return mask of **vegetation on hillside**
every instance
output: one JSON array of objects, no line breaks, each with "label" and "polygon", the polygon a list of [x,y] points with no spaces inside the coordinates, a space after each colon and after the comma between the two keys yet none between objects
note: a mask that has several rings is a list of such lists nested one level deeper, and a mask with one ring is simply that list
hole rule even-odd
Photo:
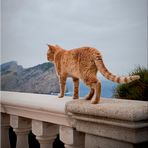
[{"label": "vegetation on hillside", "polygon": [[125,84],[121,84],[116,87],[114,92],[114,96],[117,98],[124,99],[128,99],[139,100],[148,101],[148,69],[147,69],[143,67],[138,67],[134,70],[128,75],[139,75],[140,77],[140,79],[132,82],[130,83]]}]

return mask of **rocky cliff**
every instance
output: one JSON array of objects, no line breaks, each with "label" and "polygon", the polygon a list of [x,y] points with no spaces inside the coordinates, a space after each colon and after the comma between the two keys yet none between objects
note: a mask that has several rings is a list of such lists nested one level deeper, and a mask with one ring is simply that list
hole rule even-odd
[{"label": "rocky cliff", "polygon": [[45,63],[37,65],[37,66],[25,69],[21,66],[16,63],[18,62],[13,61],[1,65],[1,71],[0,69],[1,75],[1,90],[10,91],[26,92],[37,93],[51,94],[52,93],[59,93],[59,82],[57,77],[55,71],[53,64],[48,62],[49,63]]}]

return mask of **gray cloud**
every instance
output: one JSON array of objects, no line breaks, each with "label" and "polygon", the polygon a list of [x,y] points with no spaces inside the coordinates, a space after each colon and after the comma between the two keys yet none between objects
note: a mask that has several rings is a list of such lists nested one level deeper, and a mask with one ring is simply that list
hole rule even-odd
[{"label": "gray cloud", "polygon": [[92,0],[60,0],[20,0],[2,0],[2,63],[11,60],[17,60],[18,62],[26,67],[35,65],[46,61],[45,52],[46,54],[46,43],[58,44],[68,49],[86,45],[95,47],[102,51],[106,65],[109,69],[115,73],[124,74],[131,70],[137,65],[146,66],[147,60],[147,4],[147,0]]}]

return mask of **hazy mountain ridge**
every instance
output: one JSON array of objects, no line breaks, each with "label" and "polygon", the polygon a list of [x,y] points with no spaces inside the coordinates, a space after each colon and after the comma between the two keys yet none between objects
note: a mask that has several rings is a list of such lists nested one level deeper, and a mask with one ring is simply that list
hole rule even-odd
[{"label": "hazy mountain ridge", "polygon": [[0,68],[1,75],[8,74],[6,73],[13,72],[18,72],[24,69],[23,68],[23,67],[19,65],[18,66],[16,61],[10,61],[12,62],[5,63],[1,65],[1,70]]},{"label": "hazy mountain ridge", "polygon": [[1,65],[1,90],[10,91],[28,92],[35,93],[39,93],[50,94],[54,92],[57,93],[59,92],[59,83],[58,78],[56,75],[55,70],[52,63],[46,63],[40,64],[36,66],[29,68],[24,69],[23,67],[17,64],[17,62],[13,61],[11,62],[5,63]]}]

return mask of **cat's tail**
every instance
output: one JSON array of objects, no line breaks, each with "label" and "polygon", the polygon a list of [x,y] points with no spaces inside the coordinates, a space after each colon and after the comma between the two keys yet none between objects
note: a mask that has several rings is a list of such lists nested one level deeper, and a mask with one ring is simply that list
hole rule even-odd
[{"label": "cat's tail", "polygon": [[140,76],[139,75],[127,76],[128,77],[117,76],[113,74],[110,72],[109,71],[105,66],[101,56],[100,53],[95,59],[95,63],[97,67],[97,68],[106,79],[107,77],[107,79],[117,83],[127,83],[140,79]]}]

